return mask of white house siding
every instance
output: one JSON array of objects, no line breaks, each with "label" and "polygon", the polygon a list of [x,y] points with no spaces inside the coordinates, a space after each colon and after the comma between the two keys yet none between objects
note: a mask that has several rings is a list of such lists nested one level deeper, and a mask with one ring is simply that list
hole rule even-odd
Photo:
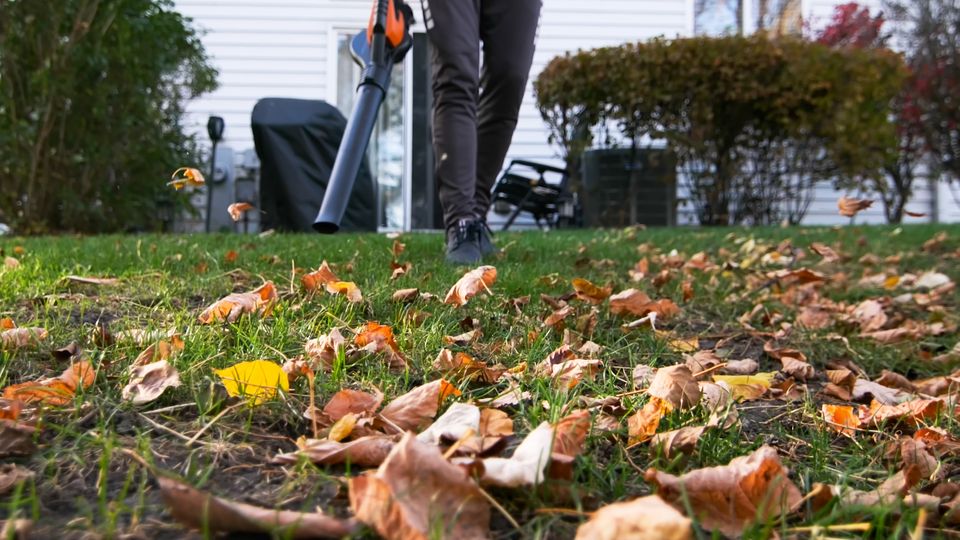
[{"label": "white house siding", "polygon": [[[335,36],[338,30],[356,30],[364,27],[372,0],[176,0],[176,7],[206,33],[202,38],[207,51],[220,73],[218,90],[190,103],[188,124],[202,134],[208,115],[222,116],[226,122],[225,142],[237,152],[253,147],[250,114],[256,101],[264,97],[284,97],[335,100],[336,76]],[[507,159],[517,158],[556,161],[556,150],[547,143],[547,134],[533,100],[532,81],[551,58],[566,52],[646,39],[657,36],[673,37],[692,34],[692,0],[545,0],[530,80],[513,141]],[[808,219],[809,223],[843,223],[834,210],[837,194],[826,185],[819,193]],[[839,0],[805,0],[804,15],[815,27],[826,23]],[[932,193],[924,186],[918,189],[917,199],[911,207],[929,207]],[[411,1],[418,22],[413,31],[423,31],[419,1]],[[882,221],[882,212],[863,213],[858,221]],[[952,206],[940,211],[941,218],[954,217],[960,220],[960,212]],[[879,0],[864,0],[869,4],[879,4]]]}]

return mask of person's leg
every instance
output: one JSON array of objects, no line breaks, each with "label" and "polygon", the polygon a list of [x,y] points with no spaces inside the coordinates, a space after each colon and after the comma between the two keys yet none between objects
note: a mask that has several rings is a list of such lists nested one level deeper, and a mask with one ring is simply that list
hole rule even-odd
[{"label": "person's leg", "polygon": [[542,4],[541,0],[481,0],[480,37],[483,43],[483,62],[477,116],[476,190],[474,197],[474,211],[479,218],[485,219],[491,203],[491,191],[510,145],[526,86],[533,57],[536,33]]},{"label": "person's leg", "polygon": [[479,84],[479,0],[424,0],[422,3],[425,23],[432,50],[433,140],[438,191],[447,228],[461,219],[474,219],[474,197],[476,177],[477,135],[477,100]]}]

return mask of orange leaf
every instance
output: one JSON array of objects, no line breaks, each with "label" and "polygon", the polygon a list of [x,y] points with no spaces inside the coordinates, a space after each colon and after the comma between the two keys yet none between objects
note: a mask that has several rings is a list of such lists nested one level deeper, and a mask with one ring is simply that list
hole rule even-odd
[{"label": "orange leaf", "polygon": [[484,290],[489,291],[489,287],[495,282],[497,275],[497,271],[495,267],[491,266],[481,266],[464,274],[453,286],[449,291],[444,299],[444,303],[453,305],[459,307],[465,305],[469,299]]},{"label": "orange leaf", "polygon": [[821,410],[825,421],[830,428],[842,434],[849,436],[853,436],[861,424],[860,420],[856,414],[854,408],[850,406],[827,404],[823,404]]},{"label": "orange leaf", "polygon": [[878,425],[890,420],[902,421],[910,425],[919,425],[924,422],[935,419],[944,403],[941,399],[915,399],[895,405],[888,405],[882,404],[875,400],[871,402],[870,407],[861,406],[859,413],[861,422],[865,424]]},{"label": "orange leaf", "polygon": [[585,279],[580,278],[576,278],[571,281],[578,298],[591,304],[600,304],[610,296],[612,292],[612,287],[600,287]]},{"label": "orange leaf", "polygon": [[241,202],[229,205],[227,210],[233,221],[238,222],[241,218],[243,213],[256,208],[253,205],[247,202]]},{"label": "orange leaf", "polygon": [[693,535],[691,521],[656,495],[651,495],[630,501],[611,504],[604,506],[592,513],[589,520],[577,529],[576,540],[609,540],[618,539],[643,540],[693,540]]},{"label": "orange leaf", "polygon": [[628,444],[631,445],[643,443],[651,439],[656,433],[661,419],[666,411],[663,405],[663,401],[658,398],[653,398],[645,404],[643,408],[628,419]]},{"label": "orange leaf", "polygon": [[245,293],[234,293],[227,296],[208,307],[198,317],[199,322],[203,324],[209,324],[222,321],[230,323],[235,322],[243,313],[257,313],[265,317],[270,314],[277,300],[277,292],[272,282],[269,281],[253,291]]},{"label": "orange leaf", "polygon": [[171,181],[166,184],[177,190],[183,189],[187,185],[196,187],[204,185],[205,181],[202,173],[196,168],[181,167],[175,171],[171,176]]},{"label": "orange leaf", "polygon": [[86,360],[70,365],[59,377],[43,379],[38,381],[28,382],[12,385],[5,388],[2,395],[6,399],[14,399],[26,403],[39,402],[51,405],[63,405],[69,403],[73,398],[78,388],[87,388],[94,383],[95,374],[91,365]]},{"label": "orange leaf", "polygon": [[409,392],[396,398],[381,411],[380,415],[391,424],[405,430],[418,430],[428,425],[436,415],[440,405],[447,396],[460,394],[458,389],[443,379],[439,379],[415,388]]},{"label": "orange leaf", "polygon": [[304,275],[301,279],[302,284],[307,291],[314,291],[328,283],[340,281],[339,279],[333,272],[326,261],[324,260],[317,270]]},{"label": "orange leaf", "polygon": [[848,217],[853,217],[859,212],[872,206],[873,202],[872,200],[864,200],[848,198],[846,196],[842,196],[838,201],[839,214]]},{"label": "orange leaf", "polygon": [[338,421],[348,414],[365,415],[371,415],[378,409],[383,400],[383,394],[378,391],[373,394],[350,389],[343,389],[338,392],[332,397],[323,410],[324,415],[332,422]]},{"label": "orange leaf", "polygon": [[727,465],[694,470],[678,477],[649,468],[644,478],[655,487],[658,495],[678,509],[688,505],[696,519],[708,531],[716,530],[728,536],[740,536],[748,526],[757,521],[765,522],[793,511],[802,503],[801,491],[788,479],[787,471],[780,462],[776,449],[770,446],[763,446],[747,456],[735,458]]},{"label": "orange leaf", "polygon": [[391,367],[402,367],[406,365],[407,361],[400,351],[398,345],[394,339],[392,327],[386,325],[382,325],[373,321],[368,321],[354,339],[354,344],[359,347],[369,349],[375,352],[384,352],[388,357]]}]

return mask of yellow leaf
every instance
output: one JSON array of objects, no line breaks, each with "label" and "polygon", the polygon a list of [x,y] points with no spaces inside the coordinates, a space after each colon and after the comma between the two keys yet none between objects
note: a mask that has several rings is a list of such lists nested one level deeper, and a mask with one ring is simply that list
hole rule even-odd
[{"label": "yellow leaf", "polygon": [[338,442],[341,441],[351,434],[357,422],[358,418],[356,414],[351,412],[344,415],[331,426],[328,436],[329,440]]},{"label": "yellow leaf", "polygon": [[242,362],[221,370],[214,370],[220,378],[229,395],[234,397],[241,396],[249,398],[252,405],[258,405],[274,397],[278,387],[286,391],[290,390],[287,376],[279,364],[265,360]]},{"label": "yellow leaf", "polygon": [[771,386],[776,372],[761,372],[750,375],[714,375],[713,378],[716,383],[724,383],[730,390],[732,397],[736,400],[746,400],[757,399],[767,391]]},{"label": "yellow leaf", "polygon": [[171,181],[166,184],[178,190],[182,189],[187,186],[202,186],[205,182],[203,175],[198,169],[194,168],[183,167],[176,170],[171,177]]},{"label": "yellow leaf", "polygon": [[890,290],[896,288],[900,281],[900,276],[895,275],[886,278],[883,283],[883,288]]}]

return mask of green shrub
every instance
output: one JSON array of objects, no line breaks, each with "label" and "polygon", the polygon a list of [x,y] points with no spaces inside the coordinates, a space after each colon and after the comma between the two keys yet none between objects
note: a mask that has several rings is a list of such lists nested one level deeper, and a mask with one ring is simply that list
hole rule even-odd
[{"label": "green shrub", "polygon": [[554,59],[534,82],[540,112],[572,170],[578,163],[578,153],[591,145],[595,134],[615,125],[621,137],[635,145],[642,141],[665,141],[677,156],[681,178],[702,224],[798,222],[807,210],[817,181],[859,177],[876,171],[877,160],[895,148],[896,138],[888,116],[890,99],[897,93],[903,73],[901,58],[888,52],[871,50],[839,51],[807,41],[738,36],[718,38],[661,39],[581,52]]},{"label": "green shrub", "polygon": [[174,11],[171,0],[63,0],[56,2],[22,0],[0,3],[0,218],[20,232],[73,231],[93,232],[154,227],[157,223],[156,201],[170,194],[164,179],[177,167],[195,162],[195,142],[184,134],[181,122],[186,101],[216,87],[215,73],[189,20]]}]

